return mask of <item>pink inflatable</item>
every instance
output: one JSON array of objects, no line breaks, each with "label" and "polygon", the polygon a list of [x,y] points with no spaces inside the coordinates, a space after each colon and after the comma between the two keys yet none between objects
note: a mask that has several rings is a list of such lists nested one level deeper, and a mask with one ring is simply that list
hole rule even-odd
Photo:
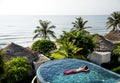
[{"label": "pink inflatable", "polygon": [[81,66],[80,68],[76,69],[68,70],[64,70],[63,74],[64,72],[64,75],[74,74],[82,72],[89,72],[90,71],[87,66]]}]

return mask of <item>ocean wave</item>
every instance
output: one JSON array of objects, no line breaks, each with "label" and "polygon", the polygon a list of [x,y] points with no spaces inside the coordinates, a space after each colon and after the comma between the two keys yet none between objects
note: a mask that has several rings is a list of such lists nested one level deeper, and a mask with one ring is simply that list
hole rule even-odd
[{"label": "ocean wave", "polygon": [[32,40],[32,37],[0,37],[0,40],[8,40],[21,39],[30,39],[31,38]]}]

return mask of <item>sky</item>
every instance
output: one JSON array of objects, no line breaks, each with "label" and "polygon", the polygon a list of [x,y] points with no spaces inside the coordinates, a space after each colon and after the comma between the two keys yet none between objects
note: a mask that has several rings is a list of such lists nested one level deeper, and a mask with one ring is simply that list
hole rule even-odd
[{"label": "sky", "polygon": [[120,0],[0,0],[0,15],[108,15],[115,11],[120,11]]}]

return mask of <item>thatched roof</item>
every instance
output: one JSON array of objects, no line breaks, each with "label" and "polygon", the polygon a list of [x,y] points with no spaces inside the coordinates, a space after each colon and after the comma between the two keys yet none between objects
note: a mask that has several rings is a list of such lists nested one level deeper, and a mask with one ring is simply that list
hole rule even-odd
[{"label": "thatched roof", "polygon": [[115,30],[117,31],[112,31],[104,36],[105,38],[111,41],[120,41],[120,30]]},{"label": "thatched roof", "polygon": [[95,36],[97,40],[97,42],[96,46],[95,51],[103,52],[108,51],[113,51],[115,49],[115,45],[111,42],[107,40],[102,36],[98,35]]},{"label": "thatched roof", "polygon": [[25,48],[21,46],[14,43],[12,43],[10,44],[4,48],[2,49],[2,53],[6,55],[8,60],[12,58],[13,57],[21,56],[25,56],[29,59],[28,60],[30,63],[38,58],[38,57],[37,53],[33,51],[28,48]]}]

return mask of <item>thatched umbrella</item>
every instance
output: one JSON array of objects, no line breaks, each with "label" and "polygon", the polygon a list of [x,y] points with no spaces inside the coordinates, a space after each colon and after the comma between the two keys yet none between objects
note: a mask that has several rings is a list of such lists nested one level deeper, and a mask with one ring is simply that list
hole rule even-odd
[{"label": "thatched umbrella", "polygon": [[105,38],[111,41],[120,41],[120,30],[115,30],[117,31],[112,31],[104,36]]},{"label": "thatched umbrella", "polygon": [[115,49],[115,45],[111,42],[107,40],[102,36],[98,35],[97,36],[96,34],[95,39],[97,39],[97,43],[96,46],[95,51],[104,52],[109,51],[110,52],[114,50]]},{"label": "thatched umbrella", "polygon": [[4,48],[2,49],[2,53],[6,55],[6,57],[8,60],[14,57],[21,56],[25,56],[29,59],[28,60],[30,63],[37,59],[38,57],[37,53],[33,51],[28,48],[25,48],[21,46],[14,43],[12,43],[10,44]]}]

